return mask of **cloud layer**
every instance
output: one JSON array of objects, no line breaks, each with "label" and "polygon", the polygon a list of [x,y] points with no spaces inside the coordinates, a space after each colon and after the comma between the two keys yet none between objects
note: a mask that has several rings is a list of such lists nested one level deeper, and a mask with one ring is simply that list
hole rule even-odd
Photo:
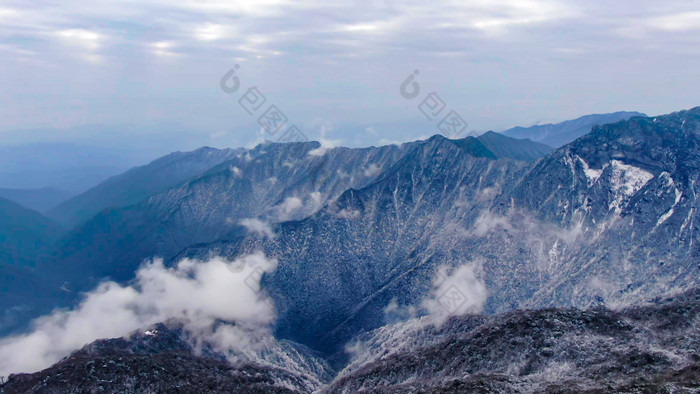
[{"label": "cloud layer", "polygon": [[[0,340],[0,377],[11,373],[32,372],[48,367],[77,349],[97,339],[125,336],[138,329],[172,319],[179,321],[195,337],[212,343],[217,350],[244,353],[270,333],[266,330],[275,317],[274,307],[259,286],[262,273],[275,270],[277,262],[259,254],[253,254],[230,262],[217,258],[204,262],[183,259],[175,268],[166,268],[158,259],[139,269],[134,285],[123,286],[113,282],[105,282],[85,296],[84,300],[74,310],[58,310],[47,316],[37,319],[30,333]],[[213,324],[217,321],[232,322],[237,324]]]},{"label": "cloud layer", "polygon": [[588,113],[630,109],[657,114],[697,105],[691,87],[700,83],[700,77],[687,71],[700,67],[700,5],[680,0],[661,2],[646,0],[633,3],[618,1],[583,3],[570,0],[421,1],[337,2],[323,4],[288,0],[242,1],[211,0],[172,2],[159,0],[135,1],[81,0],[34,2],[11,0],[0,5],[0,81],[4,88],[0,95],[0,131],[30,127],[65,127],[89,123],[111,124],[128,121],[140,124],[169,121],[203,130],[201,144],[244,144],[256,138],[257,118],[247,114],[218,89],[218,80],[237,63],[243,90],[255,86],[310,138],[328,141],[343,140],[343,145],[365,145],[382,141],[404,141],[437,132],[416,109],[419,99],[409,102],[398,95],[398,84],[416,68],[421,69],[420,82],[426,93],[435,91],[476,130],[496,129],[545,121],[565,120]]}]

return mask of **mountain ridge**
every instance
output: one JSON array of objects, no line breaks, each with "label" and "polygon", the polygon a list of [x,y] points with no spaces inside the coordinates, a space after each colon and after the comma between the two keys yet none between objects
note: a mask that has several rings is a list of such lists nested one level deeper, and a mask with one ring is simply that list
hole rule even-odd
[{"label": "mountain ridge", "polygon": [[562,146],[588,133],[593,126],[602,124],[613,123],[635,117],[645,117],[648,115],[635,111],[620,111],[612,113],[585,115],[575,119],[569,120],[554,124],[550,123],[542,125],[536,125],[528,127],[517,126],[503,131],[502,134],[515,138],[525,138],[557,148]]},{"label": "mountain ridge", "polygon": [[106,208],[118,208],[134,204],[156,193],[176,185],[181,182],[199,175],[238,153],[241,149],[228,149],[220,150],[207,147],[203,147],[191,152],[175,152],[157,159],[145,165],[132,168],[121,174],[111,177],[92,188],[58,205],[48,212],[48,216],[70,228],[82,223]]},{"label": "mountain ridge", "polygon": [[[324,210],[300,221],[286,222],[274,228],[275,240],[252,235],[234,241],[198,246],[177,256],[202,258],[217,253],[231,258],[260,249],[281,261],[276,271],[263,277],[263,284],[276,301],[283,319],[278,333],[319,349],[344,341],[350,334],[383,324],[383,310],[395,296],[400,305],[414,304],[428,291],[433,272],[442,264],[453,266],[475,259],[484,259],[487,287],[494,291],[485,305],[487,314],[520,307],[585,306],[603,302],[632,302],[642,296],[662,294],[664,280],[682,287],[692,284],[698,268],[693,259],[698,255],[696,213],[697,166],[690,169],[679,201],[672,182],[676,160],[669,159],[669,151],[686,158],[683,148],[697,153],[697,116],[699,108],[654,118],[636,118],[626,123],[601,126],[600,130],[529,165],[507,160],[473,162],[475,173],[512,174],[510,181],[500,175],[466,177],[450,172],[464,164],[459,148],[438,138],[424,145],[425,150],[414,152],[366,188],[348,190]],[[656,124],[664,138],[679,138],[663,151],[654,153],[656,173],[648,175],[622,159],[635,157],[638,146],[662,146],[653,134],[638,134],[636,127],[652,127]],[[598,153],[593,143],[601,133],[609,136],[608,170],[593,181],[594,164],[589,169],[570,152],[580,146]],[[682,219],[691,221],[682,231],[668,229],[660,242],[656,224]],[[680,202],[675,213],[667,218],[660,207]],[[627,231],[633,221],[647,222],[638,233]],[[296,290],[300,283],[320,293],[311,295]],[[682,124],[689,130],[682,133],[662,132]],[[657,256],[662,264],[647,263],[646,254]],[[677,251],[667,252],[666,243],[683,245]],[[318,279],[305,278],[303,272],[314,272]],[[662,201],[644,202],[653,195],[658,195]],[[369,264],[388,270],[381,275]],[[376,278],[396,278],[387,282],[376,283]],[[351,298],[355,304],[344,305]],[[520,272],[514,278],[509,272]]]},{"label": "mountain ridge", "polygon": [[616,311],[601,307],[583,310],[570,308],[513,311],[491,316],[468,315],[453,317],[438,327],[418,318],[391,324],[357,337],[345,351],[351,357],[340,371],[326,371],[331,375],[316,381],[313,377],[319,372],[313,368],[290,370],[271,363],[259,362],[227,363],[224,356],[206,347],[196,353],[187,335],[175,323],[154,325],[121,338],[99,340],[85,346],[47,369],[33,373],[13,374],[0,388],[3,393],[37,390],[45,392],[106,390],[123,392],[180,390],[207,387],[210,392],[302,392],[343,393],[371,391],[391,393],[410,392],[456,392],[475,391],[528,393],[582,391],[629,391],[660,392],[678,390],[691,392],[699,388],[700,356],[697,352],[700,337],[692,324],[700,311],[700,290],[694,289],[669,298],[649,300],[641,305]]},{"label": "mountain ridge", "polygon": [[698,274],[697,197],[698,108],[653,118],[639,118],[595,128],[591,133],[534,161],[497,157],[478,137],[452,140],[439,136],[398,146],[359,149],[325,148],[317,142],[290,144],[264,143],[212,168],[205,173],[127,207],[104,211],[64,239],[59,253],[40,267],[79,289],[86,290],[106,277],[122,282],[130,280],[143,258],[163,256],[168,266],[185,257],[204,261],[216,254],[230,259],[259,251],[279,261],[277,270],[262,277],[262,287],[270,294],[278,310],[277,335],[331,355],[358,334],[387,324],[386,308],[421,311],[422,301],[432,293],[435,273],[472,264],[490,293],[478,311],[494,314],[520,308],[605,305],[622,306],[671,291],[686,289]]}]

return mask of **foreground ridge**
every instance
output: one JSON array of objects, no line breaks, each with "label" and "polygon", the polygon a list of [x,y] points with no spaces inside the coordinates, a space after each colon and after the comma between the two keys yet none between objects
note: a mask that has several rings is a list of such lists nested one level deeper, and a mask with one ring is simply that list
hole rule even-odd
[{"label": "foreground ridge", "polygon": [[546,392],[697,392],[700,388],[700,332],[698,326],[700,307],[700,290],[695,289],[672,298],[655,300],[619,311],[597,308],[587,310],[556,308],[537,310],[519,310],[492,316],[471,316],[453,317],[440,327],[415,319],[383,327],[356,339],[351,352],[353,359],[330,384],[311,388],[305,375],[274,366],[251,363],[232,365],[215,353],[206,350],[195,352],[181,331],[163,325],[127,339],[101,340],[87,346],[46,370],[32,374],[11,375],[7,383],[0,387],[2,393],[27,392],[190,392],[195,389],[210,392],[233,392],[246,393],[269,392],[289,393],[321,390],[328,393],[375,392],[392,393],[415,392],[508,392],[523,393]]}]

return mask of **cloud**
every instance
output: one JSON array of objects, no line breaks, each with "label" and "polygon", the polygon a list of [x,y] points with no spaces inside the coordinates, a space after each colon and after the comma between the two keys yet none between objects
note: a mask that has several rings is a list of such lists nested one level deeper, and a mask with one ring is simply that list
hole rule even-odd
[{"label": "cloud", "polygon": [[358,210],[344,208],[336,213],[336,216],[341,218],[348,219],[356,219],[360,217],[362,213]]},{"label": "cloud", "polygon": [[63,39],[69,43],[79,45],[84,47],[88,49],[95,49],[99,48],[102,37],[99,33],[83,29],[70,29],[58,31],[56,34]]},{"label": "cloud", "polygon": [[364,171],[365,178],[366,177],[373,177],[380,173],[381,172],[381,168],[375,164],[371,163]]},{"label": "cloud", "polygon": [[[22,372],[32,372],[48,367],[77,349],[97,339],[125,336],[138,329],[175,318],[183,324],[185,329],[197,337],[211,342],[219,349],[244,349],[255,344],[262,333],[266,333],[275,316],[274,307],[258,286],[262,273],[274,270],[278,262],[258,253],[243,257],[232,262],[217,257],[205,262],[185,259],[179,262],[176,267],[166,268],[159,259],[145,265],[138,270],[134,284],[126,286],[106,281],[87,294],[82,302],[72,310],[58,310],[34,321],[32,330],[27,334],[6,338],[0,341],[0,376]],[[218,321],[232,322],[236,325],[214,323]]]},{"label": "cloud", "polygon": [[513,230],[508,217],[497,215],[485,209],[479,216],[476,221],[473,229],[466,234],[468,236],[482,237],[498,229],[509,231]]},{"label": "cloud", "polygon": [[451,316],[481,312],[488,296],[487,290],[481,275],[481,262],[472,262],[451,269],[447,266],[442,266],[437,270],[433,283],[433,289],[422,301],[419,309],[412,305],[401,306],[393,298],[384,309],[385,325],[369,333],[357,337],[344,347],[351,361],[337,376],[341,377],[373,361],[406,351],[417,346],[429,346],[429,343],[416,343],[415,338],[426,338],[430,341],[439,337],[432,335],[425,336],[423,333],[435,326],[440,326]]},{"label": "cloud", "polygon": [[319,147],[308,152],[309,156],[323,156],[328,150],[332,149],[341,144],[342,140],[331,140],[326,138],[327,133],[332,129],[328,124],[323,124],[320,129],[320,137],[319,139],[320,147]]},{"label": "cloud", "polygon": [[240,220],[240,224],[247,228],[248,231],[254,233],[261,235],[267,236],[273,239],[275,235],[269,224],[258,219],[254,218],[249,218],[247,219]]},{"label": "cloud", "polygon": [[174,53],[173,49],[176,45],[175,43],[167,41],[160,41],[149,44],[154,54],[160,57],[169,57],[176,56],[179,54],[175,52]]},{"label": "cloud", "polygon": [[235,177],[240,178],[242,177],[242,170],[236,166],[232,166],[231,165],[230,170],[234,175]]},{"label": "cloud", "polygon": [[204,41],[213,41],[218,40],[224,38],[228,34],[226,26],[220,25],[221,24],[206,23],[206,24],[199,26],[194,29],[194,36],[198,39]]},{"label": "cloud", "polygon": [[319,141],[321,146],[308,152],[308,155],[313,156],[321,156],[325,155],[328,150],[336,147],[339,142],[338,140],[328,140],[324,138],[320,138]]},{"label": "cloud", "polygon": [[312,210],[316,210],[321,207],[323,201],[322,200],[322,195],[319,191],[314,191],[309,195],[310,201],[310,206]]},{"label": "cloud", "polygon": [[301,199],[297,197],[287,197],[277,208],[279,215],[280,220],[286,220],[291,217],[294,212],[303,207],[303,203]]},{"label": "cloud", "polygon": [[384,319],[387,324],[394,324],[407,321],[416,318],[417,312],[417,308],[412,305],[405,307],[400,307],[396,299],[392,299],[392,300],[384,309]]},{"label": "cloud", "polygon": [[447,266],[440,266],[433,280],[433,288],[429,295],[422,300],[421,307],[428,313],[430,322],[436,325],[440,325],[450,317],[467,314],[476,314],[481,312],[488,297],[486,285],[482,277],[482,262],[471,262],[452,269]]},{"label": "cloud", "polygon": [[[415,68],[421,68],[421,90],[434,89],[476,130],[499,129],[545,117],[561,120],[597,111],[614,111],[621,106],[656,113],[687,107],[693,98],[683,88],[698,81],[691,73],[683,82],[672,77],[687,68],[696,68],[700,55],[695,43],[698,38],[698,4],[686,1],[655,2],[644,0],[631,7],[619,1],[584,3],[567,0],[440,1],[428,3],[410,0],[398,6],[391,2],[315,4],[285,1],[200,1],[168,2],[161,0],[134,2],[67,0],[58,7],[42,7],[39,3],[11,1],[0,6],[0,51],[7,55],[2,65],[3,102],[9,103],[0,111],[0,128],[69,127],[87,123],[117,123],[127,118],[137,124],[167,121],[188,122],[208,132],[226,127],[240,146],[253,136],[257,117],[250,117],[235,104],[240,95],[224,96],[217,88],[218,77],[238,63],[243,89],[258,85],[270,104],[278,104],[295,124],[309,123],[320,114],[336,123],[339,131],[333,136],[362,145],[404,142],[411,135],[435,132],[435,125],[414,122],[422,115],[415,110],[420,98],[411,104],[396,94],[397,85]],[[532,80],[538,88],[536,105],[519,93],[532,90]],[[38,77],[48,71],[62,76],[48,84]],[[683,53],[685,62],[669,65],[663,59]],[[31,100],[11,100],[38,91],[43,93]],[[312,154],[321,156],[335,143],[325,144]],[[651,81],[642,88],[635,83],[643,76]],[[89,59],[90,64],[76,64],[75,59]],[[585,63],[594,58],[596,67]],[[559,91],[568,92],[563,101]],[[618,72],[633,68],[635,73]]]}]

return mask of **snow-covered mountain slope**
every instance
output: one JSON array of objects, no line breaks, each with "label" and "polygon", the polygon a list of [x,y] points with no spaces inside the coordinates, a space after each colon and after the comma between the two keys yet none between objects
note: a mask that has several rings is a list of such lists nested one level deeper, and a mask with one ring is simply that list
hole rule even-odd
[{"label": "snow-covered mountain slope", "polygon": [[51,367],[37,373],[12,375],[6,385],[0,387],[1,393],[24,392],[111,392],[132,393],[155,392],[179,392],[294,393],[309,393],[319,389],[329,382],[335,374],[326,361],[305,347],[286,341],[271,341],[266,343],[263,350],[253,351],[239,357],[234,362],[230,356],[215,351],[206,344],[196,343],[190,335],[175,324],[169,325],[159,324],[125,338],[99,340],[87,345]]},{"label": "snow-covered mountain slope", "polygon": [[345,349],[351,358],[337,374],[319,355],[302,346],[286,341],[267,343],[267,350],[233,362],[204,344],[193,345],[190,337],[175,325],[158,324],[123,338],[95,341],[51,367],[36,373],[11,375],[6,383],[0,386],[0,393],[28,392],[187,392],[198,391],[217,392],[345,393],[368,392],[393,393],[422,392],[439,393],[490,392],[529,393],[552,392],[696,392],[700,387],[700,332],[698,328],[700,293],[697,289],[668,299],[656,299],[638,306],[617,311],[599,307],[587,310],[571,309],[518,310],[491,316],[470,315],[451,318],[437,327],[426,317],[390,324],[355,338]]},{"label": "snow-covered mountain slope", "polygon": [[241,239],[190,248],[181,255],[202,258],[214,253],[232,257],[261,249],[280,261],[277,271],[263,277],[263,285],[275,299],[280,315],[277,334],[325,351],[333,351],[356,333],[381,326],[386,322],[385,309],[394,302],[401,308],[417,307],[433,288],[431,282],[440,266],[459,267],[469,263],[477,266],[489,293],[483,311],[491,313],[522,307],[573,306],[585,307],[602,303],[615,308],[650,297],[681,291],[696,284],[699,267],[697,199],[698,165],[698,135],[700,108],[656,118],[635,118],[627,122],[604,126],[535,163],[479,157],[459,142],[435,137],[415,148],[367,187],[349,190],[314,215],[299,221],[289,221],[274,227],[274,237],[251,235]]},{"label": "snow-covered mountain slope", "polygon": [[[141,259],[160,254],[170,266],[184,257],[206,260],[214,254],[232,259],[258,251],[276,262],[276,270],[263,274],[261,284],[274,303],[277,316],[274,329],[277,343],[321,352],[342,366],[339,354],[350,344],[358,356],[328,389],[349,392],[382,384],[388,393],[408,390],[455,391],[483,388],[505,391],[565,390],[556,380],[577,389],[631,390],[639,386],[650,390],[697,385],[697,291],[700,257],[697,195],[700,178],[700,107],[654,118],[639,118],[594,128],[592,132],[534,162],[502,157],[477,138],[449,140],[439,136],[399,146],[361,149],[323,149],[318,143],[264,144],[220,164],[202,175],[129,207],[105,211],[67,237],[56,255],[40,267],[81,290],[106,276],[122,281],[130,280]],[[677,299],[644,307],[632,306],[650,298],[679,295]],[[274,345],[266,360],[287,360],[290,352]],[[320,363],[300,361],[291,373],[319,369]],[[447,329],[426,328],[422,321],[446,325]],[[481,317],[448,318],[465,313],[485,313]],[[89,360],[75,360],[75,368],[83,368]],[[364,343],[369,343],[370,353],[358,353]],[[184,365],[176,363],[169,371],[180,371]]]},{"label": "snow-covered mountain slope", "polygon": [[586,310],[568,309],[548,309],[532,311],[516,311],[489,317],[468,316],[451,319],[439,328],[418,319],[383,327],[358,339],[350,348],[355,358],[324,391],[331,393],[378,392],[387,393],[422,392],[499,392],[522,393],[551,392],[692,392],[700,387],[700,366],[698,318],[700,311],[700,293],[696,290],[675,297],[616,312],[603,308]]},{"label": "snow-covered mountain slope", "polygon": [[55,256],[47,261],[46,270],[55,270],[67,280],[79,283],[90,277],[96,280],[108,276],[121,280],[129,279],[144,258],[155,256],[169,257],[189,245],[234,237],[249,231],[264,231],[267,224],[286,220],[302,218],[321,208],[327,200],[335,198],[349,188],[363,186],[375,179],[388,166],[398,159],[405,148],[395,146],[361,149],[336,148],[331,154],[326,154],[317,142],[287,144],[263,144],[250,151],[240,152],[233,158],[211,169],[200,177],[157,194],[137,204],[124,208],[106,210],[75,230],[61,242]]},{"label": "snow-covered mountain slope", "polygon": [[700,107],[691,110],[653,118],[633,118],[629,121],[597,127],[591,133],[560,149],[538,163],[505,195],[499,198],[494,210],[501,215],[526,212],[529,218],[554,225],[558,233],[541,243],[541,275],[546,278],[547,285],[538,288],[526,305],[535,306],[555,305],[565,302],[571,305],[588,305],[596,300],[608,303],[624,303],[683,289],[694,285],[700,269],[700,248],[697,241],[700,235],[698,187],[700,182]]},{"label": "snow-covered mountain slope", "polygon": [[[65,280],[76,281],[90,277],[97,279],[108,276],[121,280],[128,279],[143,259],[155,256],[169,257],[190,245],[234,238],[248,231],[266,232],[269,224],[285,221],[302,219],[314,213],[349,189],[360,189],[370,184],[416,147],[430,143],[423,140],[396,146],[392,145],[359,149],[339,148],[328,149],[315,142],[285,144],[265,143],[249,151],[238,151],[232,158],[209,170],[199,177],[155,194],[135,205],[105,210],[67,236],[57,249],[55,257],[46,261],[47,270],[57,270],[66,275]],[[488,150],[482,141],[471,138],[455,141],[476,156],[494,159],[500,157]],[[503,156],[514,155],[520,145],[528,158],[533,158],[532,143],[503,137],[511,148],[503,152]],[[145,167],[126,178],[145,177],[144,172],[151,173],[150,167]],[[104,188],[111,190],[114,185],[105,183]]]},{"label": "snow-covered mountain slope", "polygon": [[439,234],[459,235],[461,230],[447,222],[445,218],[475,220],[479,214],[477,207],[488,204],[487,193],[495,193],[503,183],[513,182],[528,164],[524,162],[476,157],[479,153],[470,145],[436,136],[417,146],[372,184],[362,189],[350,189],[318,213],[304,220],[286,222],[274,227],[275,238],[251,236],[240,243],[224,244],[223,249],[210,250],[208,246],[190,250],[187,255],[202,258],[211,253],[231,256],[262,248],[267,255],[276,257],[280,262],[277,271],[263,279],[263,284],[277,301],[280,317],[279,334],[314,347],[329,350],[356,334],[363,326],[373,328],[384,323],[383,310],[394,297],[402,304],[413,303],[417,295],[429,289],[435,264],[451,253],[442,243],[446,239]]}]

